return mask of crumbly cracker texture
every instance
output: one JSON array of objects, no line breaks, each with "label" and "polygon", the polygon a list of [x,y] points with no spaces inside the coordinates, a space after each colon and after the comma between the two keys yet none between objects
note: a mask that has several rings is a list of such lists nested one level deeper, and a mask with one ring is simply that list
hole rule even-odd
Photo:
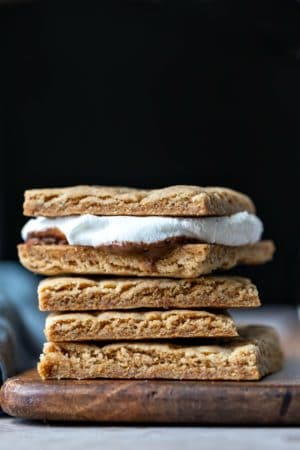
[{"label": "crumbly cracker texture", "polygon": [[271,327],[261,326],[245,326],[239,328],[239,338],[212,341],[196,345],[190,341],[182,345],[176,345],[172,343],[126,342],[104,345],[88,343],[46,343],[38,367],[38,372],[43,379],[79,379],[102,378],[137,379],[236,380],[257,380],[266,375],[279,370],[282,366],[283,359],[277,334]]},{"label": "crumbly cracker texture", "polygon": [[252,245],[233,247],[211,244],[190,244],[179,246],[161,257],[153,258],[145,253],[129,254],[115,253],[105,249],[85,246],[62,245],[43,245],[19,244],[18,249],[20,261],[27,269],[39,274],[50,275],[77,274],[137,276],[184,278],[194,278],[204,274],[208,274],[218,269],[229,269],[239,264],[251,265],[262,264],[271,260],[274,252],[274,245],[272,241],[261,241]]},{"label": "crumbly cracker texture", "polygon": [[242,211],[255,212],[255,206],[249,197],[239,192],[224,187],[204,187],[183,185],[181,186],[172,186],[160,189],[146,190],[122,187],[90,186],[77,186],[64,188],[34,189],[26,191],[23,209],[25,216],[46,216],[51,217],[88,214],[101,215],[125,215],[142,216],[146,215],[159,216],[209,216],[216,215],[220,216],[229,215]]},{"label": "crumbly cracker texture", "polygon": [[236,328],[230,315],[223,312],[210,312],[202,310],[183,310],[177,310],[161,311],[157,310],[144,312],[126,312],[122,311],[96,312],[82,313],[84,312],[62,313],[56,313],[50,314],[46,320],[45,333],[48,340],[56,342],[62,341],[115,340],[132,340],[178,338],[213,337],[220,337],[237,336]]},{"label": "crumbly cracker texture", "polygon": [[259,294],[255,285],[248,278],[229,276],[204,276],[192,279],[130,278],[92,278],[71,276],[67,277],[54,277],[46,278],[40,282],[38,289],[39,308],[43,311],[67,311],[106,310],[123,309],[128,310],[138,308],[167,309],[174,308],[221,308],[256,307],[260,306]]}]

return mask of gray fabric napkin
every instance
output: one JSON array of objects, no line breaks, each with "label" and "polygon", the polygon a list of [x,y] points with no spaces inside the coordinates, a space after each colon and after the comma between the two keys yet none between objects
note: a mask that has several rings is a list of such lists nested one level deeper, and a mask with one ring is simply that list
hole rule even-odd
[{"label": "gray fabric napkin", "polygon": [[45,315],[38,310],[37,295],[37,285],[39,280],[38,276],[32,274],[21,267],[18,263],[12,262],[0,262],[0,383],[4,382],[6,378],[13,375],[17,372],[35,366],[44,341],[43,331]]}]

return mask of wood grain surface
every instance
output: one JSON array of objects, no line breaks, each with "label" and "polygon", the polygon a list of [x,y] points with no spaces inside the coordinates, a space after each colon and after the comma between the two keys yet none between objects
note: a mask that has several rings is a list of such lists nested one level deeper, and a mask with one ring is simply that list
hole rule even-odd
[{"label": "wood grain surface", "polygon": [[239,425],[300,425],[300,357],[298,348],[300,335],[295,316],[293,324],[287,320],[286,333],[280,329],[286,358],[283,370],[258,382],[215,382],[147,380],[138,381],[132,380],[60,380],[42,381],[34,370],[7,380],[1,391],[1,405],[4,411],[13,416],[30,419],[135,423],[157,423]]}]

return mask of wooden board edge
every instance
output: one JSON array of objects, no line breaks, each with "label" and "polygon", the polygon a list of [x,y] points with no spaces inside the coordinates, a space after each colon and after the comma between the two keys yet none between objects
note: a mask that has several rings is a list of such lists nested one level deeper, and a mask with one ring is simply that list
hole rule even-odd
[{"label": "wooden board edge", "polygon": [[[300,386],[291,384],[283,385],[270,385],[247,382],[237,384],[233,382],[203,382],[111,380],[99,380],[76,383],[76,391],[74,391],[74,384],[70,382],[43,382],[39,380],[29,380],[28,372],[7,380],[1,390],[1,404],[3,411],[12,416],[33,420],[102,422],[107,423],[199,424],[206,425],[300,425]],[[55,384],[55,393],[52,391]]]}]

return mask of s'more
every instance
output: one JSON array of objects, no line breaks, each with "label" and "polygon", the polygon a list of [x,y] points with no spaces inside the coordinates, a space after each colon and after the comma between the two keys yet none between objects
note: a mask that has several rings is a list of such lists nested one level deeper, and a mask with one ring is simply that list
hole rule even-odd
[{"label": "s'more", "polygon": [[277,333],[269,327],[251,325],[244,327],[237,326],[226,309],[259,307],[261,303],[256,286],[247,278],[223,273],[238,265],[258,265],[271,261],[275,248],[272,240],[262,240],[263,224],[257,215],[253,201],[245,194],[223,187],[177,186],[150,190],[120,187],[89,186],[76,186],[67,188],[33,189],[25,192],[24,215],[30,217],[22,229],[23,243],[18,246],[19,257],[22,264],[31,271],[47,276],[38,286],[38,302],[40,310],[49,312],[45,325],[46,342],[38,366],[39,375],[44,379],[72,378],[77,379],[95,378],[229,380],[256,380],[279,369],[283,361]]},{"label": "s'more", "polygon": [[23,265],[34,272],[46,275],[80,274],[186,278],[193,278],[210,273],[218,269],[229,269],[239,264],[259,264],[267,262],[272,258],[274,247],[273,242],[260,240],[263,228],[261,221],[255,214],[254,203],[245,195],[229,189],[214,187],[205,188],[194,186],[176,186],[155,190],[142,190],[130,188],[87,186],[80,186],[71,188],[30,190],[25,193],[24,215],[33,216],[24,227],[22,233],[24,243],[19,245],[19,257]]}]

